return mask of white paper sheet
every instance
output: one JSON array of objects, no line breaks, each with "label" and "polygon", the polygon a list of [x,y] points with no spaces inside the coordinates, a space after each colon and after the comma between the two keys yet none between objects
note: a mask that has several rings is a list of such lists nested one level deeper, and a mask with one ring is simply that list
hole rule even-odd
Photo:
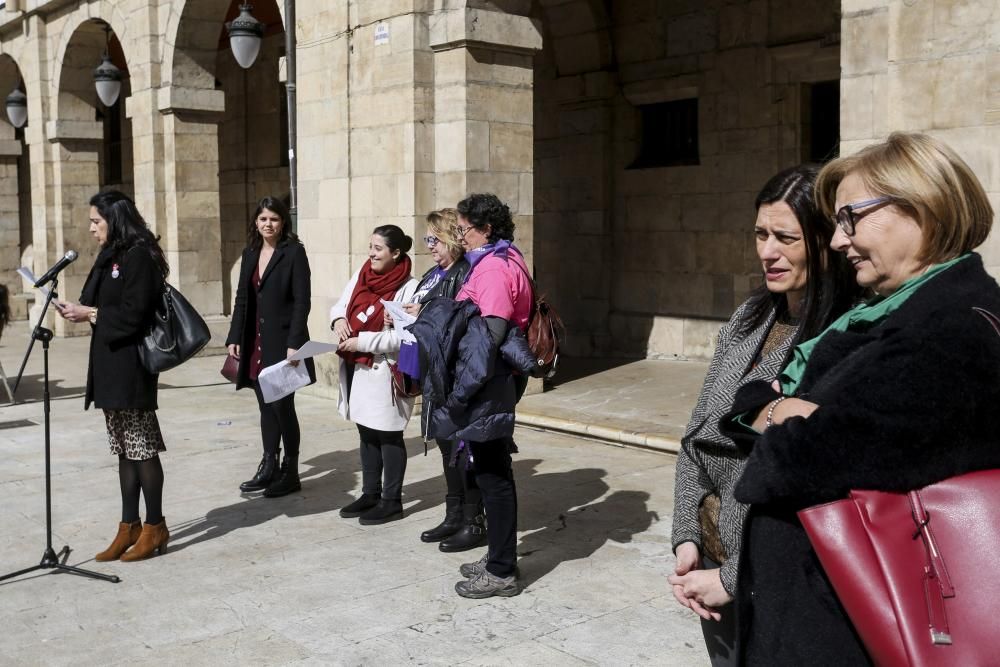
[{"label": "white paper sheet", "polygon": [[[22,267],[17,269],[17,273],[26,281],[28,282],[28,286],[32,286],[38,281],[29,267]],[[47,287],[40,287],[39,289],[47,299],[50,291]]]},{"label": "white paper sheet", "polygon": [[292,366],[287,359],[261,370],[258,380],[265,403],[271,403],[287,396],[310,383],[310,377],[305,364],[301,363],[296,366]]},{"label": "white paper sheet", "polygon": [[336,351],[338,347],[336,344],[323,343],[314,341],[307,341],[297,352],[290,357],[289,360],[305,360],[305,359]]},{"label": "white paper sheet", "polygon": [[390,301],[381,300],[381,302],[394,321],[394,328],[401,342],[416,343],[417,341],[411,332],[405,330],[404,327],[414,323],[417,318],[404,310],[401,304]]}]

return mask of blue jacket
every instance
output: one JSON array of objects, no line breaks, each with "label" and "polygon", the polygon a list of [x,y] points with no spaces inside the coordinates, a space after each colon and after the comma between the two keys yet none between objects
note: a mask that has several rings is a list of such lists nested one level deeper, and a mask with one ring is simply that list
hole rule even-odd
[{"label": "blue jacket", "polygon": [[480,442],[511,437],[514,429],[515,406],[519,397],[514,371],[527,375],[537,363],[522,332],[516,327],[510,327],[502,344],[496,345],[478,308],[471,300],[455,301],[445,298],[434,298],[424,306],[417,321],[409,328],[419,342],[425,438]]}]

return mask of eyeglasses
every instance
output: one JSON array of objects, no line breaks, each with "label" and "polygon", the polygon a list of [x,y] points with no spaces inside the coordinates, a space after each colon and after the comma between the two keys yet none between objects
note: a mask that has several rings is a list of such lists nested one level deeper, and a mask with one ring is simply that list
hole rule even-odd
[{"label": "eyeglasses", "polygon": [[[894,200],[892,197],[884,196],[843,206],[837,211],[835,219],[836,223],[844,232],[847,236],[853,236],[855,232],[856,224],[865,216],[877,210],[876,206],[884,205],[890,203]],[[872,208],[864,213],[856,213],[857,209]]]},{"label": "eyeglasses", "polygon": [[474,228],[473,226],[465,227],[460,226],[456,226],[456,230],[458,231],[461,238],[464,238],[468,232]]},{"label": "eyeglasses", "polygon": [[424,236],[422,238],[425,244],[429,247],[435,246],[439,242],[439,238],[435,236]]}]

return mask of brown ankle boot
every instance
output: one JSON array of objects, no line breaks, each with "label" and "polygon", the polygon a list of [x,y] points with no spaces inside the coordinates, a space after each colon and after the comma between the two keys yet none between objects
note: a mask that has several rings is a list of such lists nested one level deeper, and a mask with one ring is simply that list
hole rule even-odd
[{"label": "brown ankle boot", "polygon": [[130,562],[145,559],[153,555],[155,550],[161,554],[166,551],[169,538],[169,534],[164,519],[158,524],[154,525],[143,523],[142,532],[134,546],[121,556],[122,562]]},{"label": "brown ankle boot", "polygon": [[121,555],[139,539],[142,528],[141,522],[137,520],[131,524],[120,522],[117,534],[108,548],[95,556],[95,560],[99,562],[113,561],[119,559]]}]

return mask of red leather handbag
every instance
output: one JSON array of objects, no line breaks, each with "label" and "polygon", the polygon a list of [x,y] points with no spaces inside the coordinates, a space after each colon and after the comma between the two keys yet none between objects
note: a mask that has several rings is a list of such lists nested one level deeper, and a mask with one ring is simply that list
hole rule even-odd
[{"label": "red leather handbag", "polygon": [[851,491],[849,498],[800,511],[798,515],[836,593],[875,663],[884,666],[996,665],[1000,659],[1000,571],[996,564],[1000,549],[1000,470],[987,470],[957,476],[909,493]]}]

